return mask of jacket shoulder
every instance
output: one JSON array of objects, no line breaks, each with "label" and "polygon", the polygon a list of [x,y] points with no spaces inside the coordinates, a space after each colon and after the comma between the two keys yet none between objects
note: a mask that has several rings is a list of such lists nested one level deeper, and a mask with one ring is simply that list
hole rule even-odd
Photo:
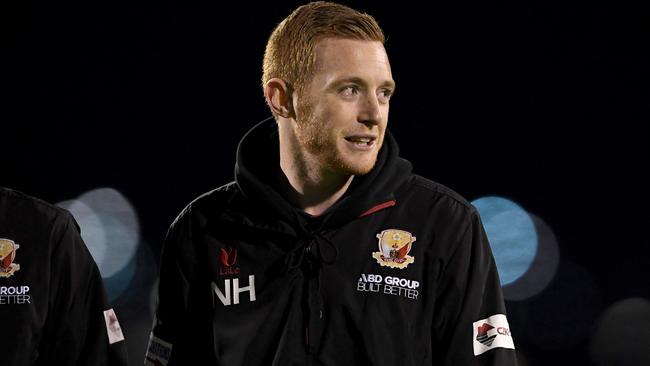
[{"label": "jacket shoulder", "polygon": [[68,224],[69,221],[74,221],[71,213],[65,209],[38,198],[19,191],[3,187],[0,187],[0,214],[5,215],[10,215],[14,217],[27,218],[35,224],[42,228]]},{"label": "jacket shoulder", "polygon": [[453,190],[439,183],[416,174],[413,174],[407,182],[409,188],[408,191],[419,199],[432,199],[437,201],[440,200],[448,201],[450,204],[459,206],[471,213],[477,209],[466,199],[461,195]]},{"label": "jacket shoulder", "polygon": [[479,214],[477,209],[466,199],[458,193],[451,189],[439,183],[415,174],[413,174],[407,181],[402,189],[401,195],[397,197],[398,203],[401,199],[403,205],[409,207],[410,212],[418,212],[424,217],[434,216],[441,227],[446,227],[451,229],[463,231],[470,227],[472,223]]},{"label": "jacket shoulder", "polygon": [[230,203],[240,192],[238,185],[234,181],[202,194],[190,202],[175,219],[173,225],[189,216],[193,216],[196,215],[205,217],[210,216],[221,211],[227,207]]}]

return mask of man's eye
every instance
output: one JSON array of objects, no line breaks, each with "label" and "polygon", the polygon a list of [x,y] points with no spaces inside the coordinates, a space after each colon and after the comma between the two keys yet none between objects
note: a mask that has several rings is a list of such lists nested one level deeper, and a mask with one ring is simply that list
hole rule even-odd
[{"label": "man's eye", "polygon": [[348,87],[344,87],[341,91],[341,94],[345,96],[352,96],[358,93],[358,88],[355,86],[346,86]]},{"label": "man's eye", "polygon": [[379,94],[379,98],[380,100],[385,102],[389,100],[392,95],[392,91],[390,90],[381,90]]}]

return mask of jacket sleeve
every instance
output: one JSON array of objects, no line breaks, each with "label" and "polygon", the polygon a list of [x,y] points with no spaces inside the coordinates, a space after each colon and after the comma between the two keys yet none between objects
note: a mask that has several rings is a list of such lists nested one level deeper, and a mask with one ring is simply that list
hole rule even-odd
[{"label": "jacket sleeve", "polygon": [[[145,365],[181,365],[215,363],[212,338],[212,320],[208,305],[209,286],[201,286],[200,281],[207,279],[208,275],[200,276],[195,251],[191,221],[191,210],[186,209],[169,228],[162,249],[158,289],[158,302],[145,359]],[[199,296],[194,295],[196,291],[201,292]]]},{"label": "jacket sleeve", "polygon": [[460,230],[461,234],[447,261],[444,265],[438,284],[438,295],[432,333],[432,346],[434,357],[434,365],[491,366],[513,366],[517,364],[513,341],[508,324],[497,268],[484,229],[477,211],[473,209]]},{"label": "jacket sleeve", "polygon": [[63,365],[94,366],[118,366],[127,365],[127,353],[123,334],[116,315],[110,305],[101,275],[96,264],[81,237],[78,226],[70,214],[64,213],[56,218],[50,237],[56,243],[52,248],[50,268],[50,294],[48,314],[44,326],[44,332],[39,351],[39,363]]}]

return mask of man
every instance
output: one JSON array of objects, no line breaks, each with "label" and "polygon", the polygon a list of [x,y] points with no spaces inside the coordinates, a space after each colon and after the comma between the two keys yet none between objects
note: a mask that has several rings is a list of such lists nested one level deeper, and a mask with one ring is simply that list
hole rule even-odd
[{"label": "man", "polygon": [[79,234],[79,228],[70,213],[62,209],[16,191],[0,187],[0,324],[4,333],[0,342],[0,366],[37,365],[119,366],[127,364],[126,347],[121,329],[115,313],[109,304],[99,270]]},{"label": "man", "polygon": [[148,364],[177,365],[196,364],[229,365],[516,365],[514,347],[509,331],[496,268],[477,211],[461,197],[445,187],[411,173],[410,163],[398,157],[398,145],[386,129],[390,98],[395,88],[381,30],[372,17],[333,3],[317,2],[299,7],[276,27],[267,44],[263,70],[263,91],[274,118],[263,121],[246,134],[238,146],[235,181],[202,196],[187,206],[170,228],[163,248],[157,313],[146,358]]}]

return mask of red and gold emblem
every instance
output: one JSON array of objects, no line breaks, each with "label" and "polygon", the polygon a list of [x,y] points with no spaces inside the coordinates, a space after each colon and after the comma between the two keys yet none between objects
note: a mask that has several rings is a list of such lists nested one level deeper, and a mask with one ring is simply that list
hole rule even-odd
[{"label": "red and gold emblem", "polygon": [[414,262],[414,257],[409,255],[413,242],[416,241],[416,237],[409,232],[403,230],[393,229],[389,229],[377,234],[379,251],[372,253],[373,258],[375,258],[380,265],[392,268],[405,268],[410,264]]},{"label": "red and gold emblem", "polygon": [[20,265],[14,262],[16,251],[20,246],[13,241],[8,239],[0,238],[0,277],[11,277],[14,273],[20,269]]}]

